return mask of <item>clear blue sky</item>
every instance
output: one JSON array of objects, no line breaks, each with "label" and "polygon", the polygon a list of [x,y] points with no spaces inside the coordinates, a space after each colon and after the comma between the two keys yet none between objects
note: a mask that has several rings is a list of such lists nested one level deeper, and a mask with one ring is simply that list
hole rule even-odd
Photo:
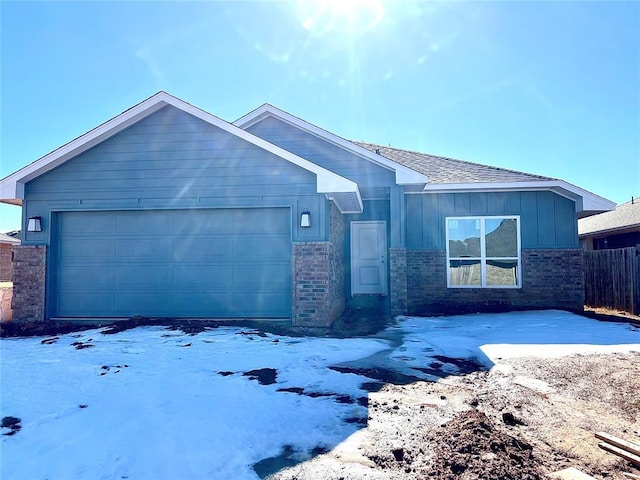
[{"label": "clear blue sky", "polygon": [[[640,1],[437,2],[390,0],[293,0],[278,2],[0,2],[1,28],[1,128],[0,177],[7,175],[162,89],[231,122],[266,101],[343,137],[442,155],[559,178],[620,203],[640,194]],[[19,207],[0,206],[0,232],[19,227]]]}]

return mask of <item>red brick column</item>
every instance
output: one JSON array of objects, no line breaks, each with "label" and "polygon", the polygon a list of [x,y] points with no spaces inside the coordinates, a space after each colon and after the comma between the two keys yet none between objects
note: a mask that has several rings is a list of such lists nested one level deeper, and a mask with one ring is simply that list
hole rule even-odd
[{"label": "red brick column", "polygon": [[333,320],[331,316],[330,287],[330,254],[331,246],[330,242],[299,242],[293,244],[293,313],[292,320],[294,326],[325,327],[330,326]]},{"label": "red brick column", "polygon": [[21,321],[43,321],[45,316],[46,257],[47,246],[17,245],[13,247],[14,257],[14,273],[12,307],[14,320]]}]

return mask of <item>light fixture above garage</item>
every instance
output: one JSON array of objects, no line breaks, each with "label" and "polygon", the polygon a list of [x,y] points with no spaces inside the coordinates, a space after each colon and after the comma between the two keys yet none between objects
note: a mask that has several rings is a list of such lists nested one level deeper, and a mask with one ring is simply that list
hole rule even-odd
[{"label": "light fixture above garage", "polygon": [[301,214],[300,223],[300,227],[303,228],[309,228],[311,225],[311,215],[309,211],[310,210],[304,209]]},{"label": "light fixture above garage", "polygon": [[33,216],[35,217],[31,217],[28,219],[27,230],[29,232],[42,232],[41,217],[37,216]]}]

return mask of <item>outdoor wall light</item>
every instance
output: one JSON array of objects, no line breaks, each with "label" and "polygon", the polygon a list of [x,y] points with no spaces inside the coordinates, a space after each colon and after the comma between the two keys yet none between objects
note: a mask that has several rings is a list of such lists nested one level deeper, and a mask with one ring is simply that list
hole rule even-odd
[{"label": "outdoor wall light", "polygon": [[27,231],[30,232],[42,232],[41,217],[37,216],[34,217],[30,217],[28,220]]},{"label": "outdoor wall light", "polygon": [[300,223],[300,227],[303,228],[309,228],[311,225],[311,215],[309,211],[310,210],[304,209],[301,214]]}]

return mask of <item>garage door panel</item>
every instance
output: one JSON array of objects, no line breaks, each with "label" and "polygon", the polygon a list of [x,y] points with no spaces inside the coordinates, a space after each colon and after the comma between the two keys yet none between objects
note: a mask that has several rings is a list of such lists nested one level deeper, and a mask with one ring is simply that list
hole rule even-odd
[{"label": "garage door panel", "polygon": [[69,292],[77,293],[102,291],[112,288],[114,283],[114,269],[109,267],[101,266],[66,266],[58,270],[59,281],[66,285]]},{"label": "garage door panel", "polygon": [[189,262],[196,262],[223,261],[231,256],[232,248],[232,237],[227,237],[218,236],[214,237],[196,238],[191,237],[174,239],[173,249],[174,253],[174,260],[180,262],[184,261]]},{"label": "garage door panel", "polygon": [[256,261],[287,260],[290,256],[291,246],[289,236],[236,236],[233,240],[233,256],[234,260],[243,261]]},{"label": "garage door panel", "polygon": [[61,227],[67,234],[82,237],[89,236],[93,236],[97,234],[109,234],[115,231],[115,218],[111,215],[105,213],[88,216],[83,212],[66,212],[61,222]]},{"label": "garage door panel", "polygon": [[267,292],[262,292],[257,296],[252,293],[233,293],[233,299],[234,311],[240,315],[251,316],[273,316],[274,314],[284,317],[288,317],[290,313],[288,309],[284,308],[278,296]]},{"label": "garage door panel", "polygon": [[[57,316],[166,316],[255,318],[291,317],[291,253],[290,212],[288,208],[252,209],[231,209],[94,212],[66,212],[57,214],[59,239],[55,245],[57,268],[54,303]],[[93,225],[89,231],[85,225]]]},{"label": "garage door panel", "polygon": [[254,265],[242,265],[233,267],[233,291],[239,291],[252,293],[255,292],[283,293],[288,292],[290,283],[290,276],[288,273],[289,265],[284,264],[280,265],[271,265],[260,268]]},{"label": "garage door panel", "polygon": [[146,238],[142,239],[116,239],[116,262],[130,261],[141,262],[165,262],[172,257],[172,240],[167,238]]},{"label": "garage door panel", "polygon": [[58,300],[58,308],[67,315],[72,316],[105,316],[102,305],[113,303],[113,295],[109,293],[71,293],[64,296]]},{"label": "garage door panel", "polygon": [[232,290],[232,280],[233,278],[231,265],[224,265],[220,266],[216,265],[211,266],[195,265],[179,265],[174,268],[175,279],[179,279],[175,283],[176,290],[180,291],[192,289],[204,289],[209,291]]},{"label": "garage door panel", "polygon": [[105,239],[85,239],[69,238],[60,245],[60,254],[67,264],[103,264],[113,262],[115,258],[115,245],[113,240]]},{"label": "garage door panel", "polygon": [[152,288],[162,288],[171,285],[173,272],[171,266],[137,265],[120,265],[115,268],[115,276],[116,288],[120,287],[129,289],[141,287],[145,290]]},{"label": "garage door panel", "polygon": [[143,212],[122,212],[116,216],[116,233],[130,236],[137,236],[162,235],[173,231],[174,216],[174,212],[170,211],[147,211]]},{"label": "garage door panel", "polygon": [[203,294],[193,293],[179,293],[174,295],[174,307],[176,311],[182,312],[182,316],[210,316],[212,311],[218,312],[216,316],[221,317],[235,317],[236,313],[233,308],[231,293],[207,293]]},{"label": "garage door panel", "polygon": [[282,232],[289,231],[290,215],[288,209],[281,209],[266,208],[262,209],[251,209],[239,210],[234,216],[233,228],[233,233],[238,234],[268,234],[277,231]]},{"label": "garage door panel", "polygon": [[141,315],[142,316],[171,316],[172,310],[172,303],[170,300],[171,297],[165,293],[158,293],[150,292],[148,293],[118,293],[114,295],[115,305],[115,309],[114,314],[118,315],[131,316]]},{"label": "garage door panel", "polygon": [[224,212],[229,212],[229,210],[221,210],[212,215],[209,211],[194,211],[176,217],[174,225],[175,232],[181,235],[187,236],[195,234],[198,235],[213,234],[233,234],[233,223],[230,219]]}]

